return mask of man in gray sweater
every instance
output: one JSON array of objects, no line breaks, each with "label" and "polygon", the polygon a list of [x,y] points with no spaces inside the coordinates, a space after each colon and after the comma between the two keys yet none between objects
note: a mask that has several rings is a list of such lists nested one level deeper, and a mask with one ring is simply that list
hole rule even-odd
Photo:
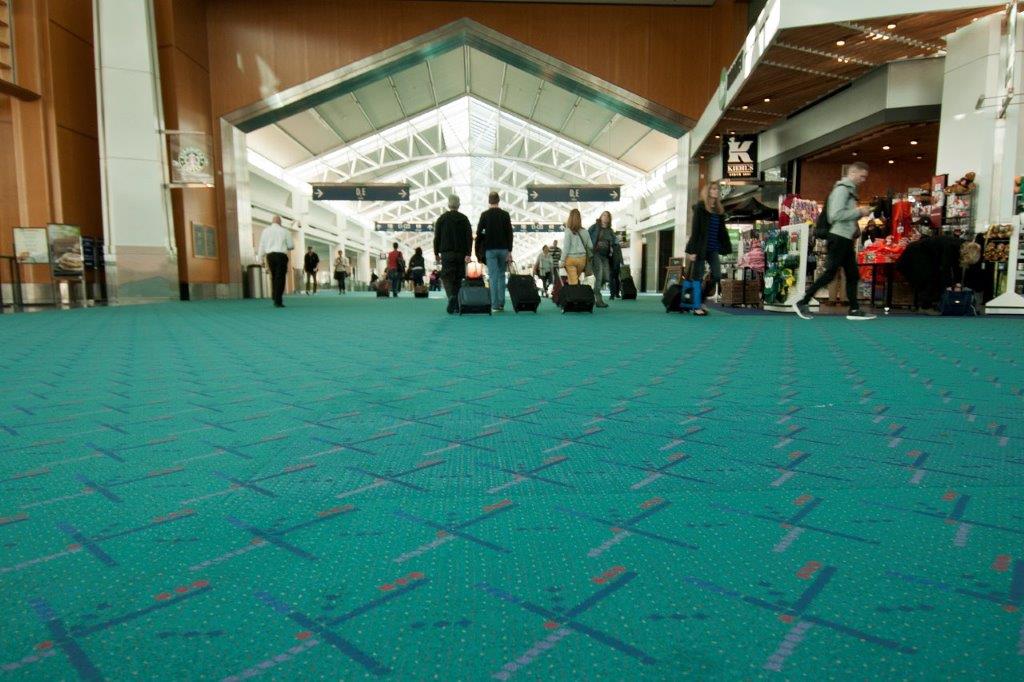
[{"label": "man in gray sweater", "polygon": [[857,188],[867,179],[869,169],[866,163],[856,162],[848,167],[846,176],[835,185],[829,195],[824,208],[830,225],[826,269],[813,283],[802,298],[791,306],[801,319],[812,319],[808,304],[816,292],[830,283],[841,268],[845,272],[846,292],[850,308],[846,319],[854,321],[870,320],[876,317],[860,310],[857,293],[859,277],[856,255],[855,241],[859,233],[858,220],[870,213],[870,208],[858,206]]}]

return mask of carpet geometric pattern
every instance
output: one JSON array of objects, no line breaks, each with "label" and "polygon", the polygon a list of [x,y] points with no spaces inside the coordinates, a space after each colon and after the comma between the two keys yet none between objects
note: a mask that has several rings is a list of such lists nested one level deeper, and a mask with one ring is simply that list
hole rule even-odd
[{"label": "carpet geometric pattern", "polygon": [[591,315],[562,315],[545,299],[540,313],[450,318],[441,301],[322,295],[289,298],[283,311],[264,301],[198,302],[1,317],[0,329],[0,672],[13,679],[528,679],[670,680],[686,675],[725,679],[916,678],[1024,679],[1024,326],[1017,320],[887,317],[866,324],[822,316],[808,323],[787,315],[665,315],[655,297],[620,303]]}]

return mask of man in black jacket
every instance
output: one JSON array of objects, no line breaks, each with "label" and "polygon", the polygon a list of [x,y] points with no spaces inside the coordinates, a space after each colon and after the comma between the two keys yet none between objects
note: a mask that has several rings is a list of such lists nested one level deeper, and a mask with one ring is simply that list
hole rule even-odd
[{"label": "man in black jacket", "polygon": [[307,250],[307,252],[304,257],[305,285],[305,291],[306,295],[310,295],[310,285],[312,282],[312,293],[316,295],[317,289],[317,273],[319,261],[319,257],[311,245]]},{"label": "man in black jacket", "polygon": [[467,217],[459,211],[460,198],[454,194],[449,197],[448,204],[449,210],[439,217],[435,223],[434,242],[435,260],[442,265],[441,279],[448,299],[447,313],[454,314],[458,308],[458,294],[472,250],[473,238],[471,225]]},{"label": "man in black jacket", "polygon": [[492,309],[496,311],[503,311],[505,302],[506,266],[512,260],[513,230],[509,213],[499,207],[499,195],[492,191],[489,195],[489,208],[481,214],[476,235],[478,253],[482,252],[485,258],[488,271]]}]

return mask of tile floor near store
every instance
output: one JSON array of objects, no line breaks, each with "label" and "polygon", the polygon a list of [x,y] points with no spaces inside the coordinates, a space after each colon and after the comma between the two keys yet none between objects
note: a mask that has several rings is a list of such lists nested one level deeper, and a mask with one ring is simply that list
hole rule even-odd
[{"label": "tile floor near store", "polygon": [[575,679],[672,680],[688,674],[706,679],[1024,679],[1024,328],[1017,319],[892,317],[856,324],[834,316],[805,323],[787,315],[665,315],[654,298],[622,303],[592,315],[562,315],[545,300],[540,313],[451,319],[440,301],[322,295],[290,298],[282,311],[263,301],[178,303],[0,317],[0,667],[9,679],[240,679],[261,674],[274,679]]}]

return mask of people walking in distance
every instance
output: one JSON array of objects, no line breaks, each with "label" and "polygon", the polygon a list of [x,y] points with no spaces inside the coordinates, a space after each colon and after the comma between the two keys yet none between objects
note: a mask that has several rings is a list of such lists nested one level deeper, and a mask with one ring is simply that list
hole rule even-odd
[{"label": "people walking in distance", "polygon": [[541,251],[538,255],[533,270],[534,275],[540,278],[542,283],[542,295],[547,297],[547,289],[552,280],[553,263],[550,248],[544,244]]},{"label": "people walking in distance", "polygon": [[346,293],[346,280],[350,272],[350,262],[343,250],[339,250],[334,262],[334,277],[338,284],[339,295]]},{"label": "people walking in distance", "polygon": [[[700,200],[692,207],[691,233],[685,249],[686,256],[691,265],[690,278],[702,282],[706,268],[710,266],[711,276],[711,284],[707,291],[702,292],[702,302],[711,298],[717,290],[722,276],[720,256],[732,254],[732,246],[725,224],[725,212],[721,200],[721,189],[719,183],[711,182],[703,187]],[[693,313],[698,316],[707,314],[707,309],[703,302],[701,308]]]},{"label": "people walking in distance", "polygon": [[387,276],[389,280],[392,296],[397,298],[404,277],[406,266],[403,254],[399,249],[399,243],[394,241],[392,251],[387,254]]},{"label": "people walking in distance", "polygon": [[476,236],[478,253],[482,251],[488,270],[492,311],[502,311],[505,305],[506,267],[512,261],[513,231],[510,214],[499,207],[500,198],[497,192],[490,192],[488,200],[489,208],[480,215]]},{"label": "people walking in distance", "polygon": [[466,271],[466,264],[470,262],[470,255],[473,249],[473,233],[469,218],[459,211],[461,198],[453,194],[448,198],[448,210],[437,219],[435,226],[433,247],[436,261],[440,263],[442,268],[440,277],[448,300],[447,312],[452,315],[458,311],[458,293]]},{"label": "people walking in distance", "polygon": [[[440,273],[435,267],[430,273],[428,279],[429,291],[440,291],[441,289]],[[435,262],[439,260],[435,254]]]},{"label": "people walking in distance", "polygon": [[560,271],[563,267],[562,258],[562,251],[558,244],[559,244],[558,240],[554,240],[550,252],[552,263],[552,284],[556,278],[561,279],[563,284],[566,280],[560,276]]},{"label": "people walking in distance", "polygon": [[858,220],[871,212],[870,207],[858,206],[857,188],[866,181],[869,171],[867,164],[857,161],[848,167],[846,176],[835,184],[827,199],[823,217],[830,227],[827,235],[828,247],[825,270],[812,284],[803,297],[792,305],[794,312],[803,319],[812,319],[809,308],[809,302],[818,290],[828,285],[842,268],[845,276],[846,293],[849,304],[848,320],[859,321],[875,319],[874,315],[867,314],[860,309],[857,295],[859,279],[855,248],[855,241],[859,234]]},{"label": "people walking in distance", "polygon": [[576,285],[580,283],[580,278],[584,274],[587,264],[592,252],[592,243],[588,231],[583,229],[581,215],[578,209],[572,209],[566,222],[565,231],[563,236],[564,250],[563,254],[564,264],[569,285]]},{"label": "people walking in distance", "polygon": [[609,307],[604,301],[601,292],[604,285],[609,279],[610,267],[610,261],[617,238],[611,227],[612,219],[610,212],[604,211],[594,225],[589,228],[588,233],[593,246],[592,261],[592,268],[595,279],[594,287],[595,301],[595,306],[601,308]]},{"label": "people walking in distance", "polygon": [[312,246],[309,246],[304,257],[305,287],[305,294],[309,296],[311,285],[313,294],[317,293],[317,274],[319,262],[319,257],[314,250]]},{"label": "people walking in distance", "polygon": [[416,247],[415,251],[409,262],[409,276],[413,282],[414,286],[420,286],[424,283],[425,273],[425,261],[421,247]]},{"label": "people walking in distance", "polygon": [[289,253],[294,247],[289,231],[281,225],[281,217],[276,215],[272,219],[271,225],[264,229],[261,235],[258,253],[259,257],[264,260],[271,275],[271,286],[273,303],[275,307],[284,307],[283,300],[283,295],[289,262]]}]

